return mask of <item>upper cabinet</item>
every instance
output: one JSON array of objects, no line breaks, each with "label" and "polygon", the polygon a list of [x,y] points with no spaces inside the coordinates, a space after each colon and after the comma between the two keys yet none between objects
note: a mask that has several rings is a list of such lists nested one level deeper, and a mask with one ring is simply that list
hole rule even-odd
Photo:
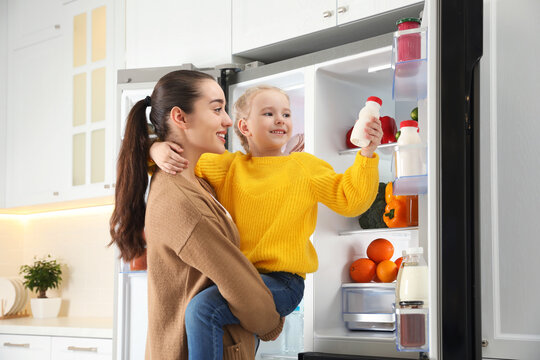
[{"label": "upper cabinet", "polygon": [[180,65],[186,63],[191,63],[200,68],[231,62],[231,0],[181,1],[159,1],[131,0],[126,2],[126,68],[138,68]]},{"label": "upper cabinet", "polygon": [[6,146],[6,195],[4,207],[9,208],[109,196],[114,194],[114,165],[116,149],[113,121],[114,113],[115,85],[113,0],[94,1],[90,0],[65,1],[51,0],[11,0],[8,4],[8,60]]},{"label": "upper cabinet", "polygon": [[421,1],[415,0],[364,0],[360,1],[356,0],[337,0],[337,25],[343,25],[353,21],[364,19],[409,6],[419,3]]},{"label": "upper cabinet", "polygon": [[232,0],[232,41],[233,53],[237,53],[311,33],[336,26],[336,0],[314,0],[307,2],[303,0],[279,0],[275,1],[251,0]]},{"label": "upper cabinet", "polygon": [[260,0],[232,0],[232,46],[233,54],[253,60],[257,60],[268,63],[364,39],[396,30],[396,20],[405,17],[418,17],[423,7],[423,0],[339,0],[335,1],[323,0],[306,1],[300,0],[280,0],[271,2]]}]

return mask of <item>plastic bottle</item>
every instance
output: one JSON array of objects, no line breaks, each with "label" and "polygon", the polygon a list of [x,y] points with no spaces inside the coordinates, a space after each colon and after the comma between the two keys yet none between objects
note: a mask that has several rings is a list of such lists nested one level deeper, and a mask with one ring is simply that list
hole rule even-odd
[{"label": "plastic bottle", "polygon": [[397,144],[400,146],[397,151],[396,156],[396,177],[409,176],[416,176],[426,174],[422,150],[420,146],[404,146],[407,145],[421,144],[421,139],[418,133],[418,122],[413,120],[405,120],[400,123],[400,129],[401,133],[398,139]]},{"label": "plastic bottle", "polygon": [[367,100],[364,107],[360,111],[356,122],[350,137],[350,141],[355,145],[361,147],[365,147],[369,145],[370,141],[366,137],[364,129],[372,117],[379,119],[380,115],[379,112],[382,105],[382,101],[380,98],[373,96],[369,96]]},{"label": "plastic bottle", "polygon": [[284,349],[285,354],[297,354],[303,351],[303,333],[304,325],[303,310],[300,304],[293,312],[286,317],[284,327],[285,334]]},{"label": "plastic bottle", "polygon": [[428,270],[427,265],[423,257],[423,247],[418,247],[416,248],[411,248],[403,251],[403,259],[398,274],[396,288],[396,305],[404,301],[408,302],[415,301],[419,301],[423,302],[424,308],[428,303]]}]

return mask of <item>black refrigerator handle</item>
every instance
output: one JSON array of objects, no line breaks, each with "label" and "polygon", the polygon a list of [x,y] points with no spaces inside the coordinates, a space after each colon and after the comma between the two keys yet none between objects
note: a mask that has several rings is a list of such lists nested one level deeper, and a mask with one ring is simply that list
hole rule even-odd
[{"label": "black refrigerator handle", "polygon": [[439,319],[440,325],[439,354],[444,359],[481,359],[480,245],[475,222],[478,207],[475,174],[477,166],[475,147],[475,137],[477,137],[478,109],[479,81],[477,65],[482,54],[483,24],[483,0],[438,0],[438,17],[440,28],[438,41],[440,92],[440,122],[438,138],[440,139],[439,173],[440,179],[438,192],[439,196],[438,208],[440,223],[439,232],[440,310]]}]

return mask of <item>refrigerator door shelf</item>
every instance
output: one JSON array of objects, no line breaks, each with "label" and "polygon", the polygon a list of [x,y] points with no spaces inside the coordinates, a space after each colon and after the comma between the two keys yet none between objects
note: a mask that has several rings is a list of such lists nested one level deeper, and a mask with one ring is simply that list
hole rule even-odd
[{"label": "refrigerator door shelf", "polygon": [[393,88],[393,98],[397,101],[414,101],[427,98],[427,28],[419,28],[395,32],[393,42],[392,67],[394,69]]}]

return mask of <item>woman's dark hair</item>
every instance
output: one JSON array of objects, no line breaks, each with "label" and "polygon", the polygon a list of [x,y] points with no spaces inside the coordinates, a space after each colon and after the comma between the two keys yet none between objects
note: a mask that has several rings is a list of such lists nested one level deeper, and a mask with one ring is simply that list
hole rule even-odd
[{"label": "woman's dark hair", "polygon": [[110,232],[112,239],[109,245],[116,244],[120,250],[121,258],[126,262],[143,254],[145,249],[144,230],[146,204],[145,195],[148,184],[147,162],[150,142],[146,113],[146,108],[151,102],[150,120],[159,139],[167,140],[169,129],[167,123],[171,109],[176,106],[188,114],[193,111],[193,104],[200,96],[200,83],[204,80],[214,80],[213,76],[197,71],[179,70],[167,74],[160,79],[154,88],[150,99],[144,99],[137,102],[130,111],[127,119],[124,136],[117,161],[117,176],[115,196],[115,207],[110,220]]}]

